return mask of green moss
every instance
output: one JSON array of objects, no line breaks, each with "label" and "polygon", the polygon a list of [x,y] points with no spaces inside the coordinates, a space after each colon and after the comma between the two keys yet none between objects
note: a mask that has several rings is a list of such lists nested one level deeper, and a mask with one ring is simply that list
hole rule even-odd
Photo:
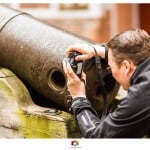
[{"label": "green moss", "polygon": [[25,112],[21,111],[19,116],[23,124],[23,133],[25,138],[58,138],[79,137],[80,133],[78,132],[76,124],[74,119],[73,116],[65,112],[62,112],[60,115],[54,116],[42,114],[40,115],[28,114]]},{"label": "green moss", "polygon": [[0,67],[0,78],[6,78],[11,76],[15,76],[15,74],[10,70],[6,68]]},{"label": "green moss", "polygon": [[0,80],[0,86],[1,92],[2,90],[4,94],[10,97],[14,96],[13,95],[12,88],[7,85],[3,80]]},{"label": "green moss", "polygon": [[30,105],[33,104],[31,97],[27,89],[24,84],[19,80],[21,79],[19,79],[15,76],[12,82],[13,88],[15,95],[18,100],[18,104],[22,106]]},{"label": "green moss", "polygon": [[26,105],[33,104],[31,97],[27,89],[20,79],[11,71],[5,68],[0,67],[0,93],[8,99],[18,102],[18,104],[24,106]]}]

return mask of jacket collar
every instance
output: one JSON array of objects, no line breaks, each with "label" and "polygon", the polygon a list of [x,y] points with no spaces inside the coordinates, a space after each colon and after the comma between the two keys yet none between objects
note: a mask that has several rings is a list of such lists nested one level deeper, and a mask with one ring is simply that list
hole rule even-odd
[{"label": "jacket collar", "polygon": [[132,86],[133,82],[141,73],[145,72],[150,71],[150,57],[149,57],[145,60],[139,65],[138,66],[133,74],[131,78],[131,84]]}]

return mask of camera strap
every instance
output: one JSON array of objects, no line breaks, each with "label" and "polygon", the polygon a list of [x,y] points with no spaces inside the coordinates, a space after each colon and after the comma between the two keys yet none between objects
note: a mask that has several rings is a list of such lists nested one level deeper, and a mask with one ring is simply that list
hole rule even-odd
[{"label": "camera strap", "polygon": [[104,81],[103,80],[103,75],[101,61],[100,57],[98,55],[96,50],[94,46],[92,46],[94,50],[96,55],[95,56],[95,64],[97,69],[99,84],[100,82],[100,90],[102,91],[103,101],[103,111],[101,117],[101,121],[104,120],[107,114],[107,94]]}]

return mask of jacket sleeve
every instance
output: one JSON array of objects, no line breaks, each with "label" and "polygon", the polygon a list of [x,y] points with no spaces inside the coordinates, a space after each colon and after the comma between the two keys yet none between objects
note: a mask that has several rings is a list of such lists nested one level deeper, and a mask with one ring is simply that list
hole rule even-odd
[{"label": "jacket sleeve", "polygon": [[149,93],[143,100],[143,93],[139,94],[138,85],[135,85],[130,89],[127,97],[123,99],[122,100],[117,109],[113,112],[108,114],[106,118],[101,122],[101,121],[94,109],[91,105],[88,99],[82,100],[80,99],[82,98],[78,98],[79,100],[73,102],[72,105],[73,113],[74,113],[78,123],[80,129],[84,137],[89,138],[138,138],[143,136],[149,128],[150,122],[150,108]]}]

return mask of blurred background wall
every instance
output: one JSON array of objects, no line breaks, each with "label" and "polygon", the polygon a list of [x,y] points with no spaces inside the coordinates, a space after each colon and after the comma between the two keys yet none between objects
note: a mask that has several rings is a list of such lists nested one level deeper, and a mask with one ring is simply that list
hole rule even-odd
[{"label": "blurred background wall", "polygon": [[130,3],[106,3],[108,4],[100,3],[15,3],[6,3],[8,4],[4,4],[16,9],[20,9],[21,10],[29,13],[45,22],[49,24],[51,24],[64,30],[67,31],[74,33],[85,38],[87,38],[93,41],[98,43],[101,42],[106,42],[113,36],[119,32],[126,30],[130,28],[136,28],[138,27],[144,29],[148,32],[150,33],[150,4],[146,3],[142,4]]}]

